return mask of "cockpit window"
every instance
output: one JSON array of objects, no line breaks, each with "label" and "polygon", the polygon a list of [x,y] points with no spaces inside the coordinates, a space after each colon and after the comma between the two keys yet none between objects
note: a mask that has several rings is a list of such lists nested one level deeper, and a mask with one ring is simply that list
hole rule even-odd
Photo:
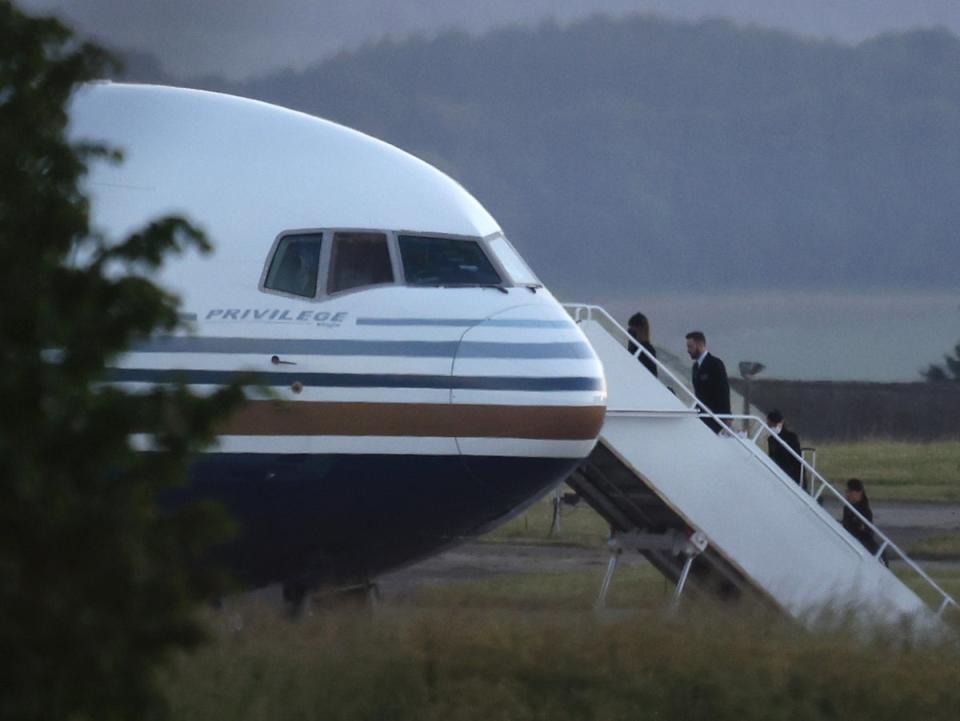
[{"label": "cockpit window", "polygon": [[328,292],[335,293],[353,288],[393,282],[394,278],[386,234],[381,233],[359,232],[339,232],[334,234],[331,262],[331,267],[328,285]]},{"label": "cockpit window", "polygon": [[412,235],[400,235],[399,242],[405,277],[407,284],[436,286],[449,285],[500,285],[502,280],[485,254],[479,242],[470,240]]},{"label": "cockpit window", "polygon": [[284,236],[278,243],[264,283],[265,288],[310,298],[316,296],[322,233]]},{"label": "cockpit window", "polygon": [[521,257],[503,235],[497,235],[488,241],[488,246],[502,267],[511,277],[516,285],[541,285],[537,278]]}]

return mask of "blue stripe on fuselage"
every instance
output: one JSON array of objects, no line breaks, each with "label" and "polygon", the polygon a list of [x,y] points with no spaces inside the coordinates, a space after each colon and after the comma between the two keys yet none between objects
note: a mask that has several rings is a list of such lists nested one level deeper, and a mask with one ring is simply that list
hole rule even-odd
[{"label": "blue stripe on fuselage", "polygon": [[[503,377],[394,374],[307,373],[284,372],[253,373],[254,381],[268,386],[281,387],[298,381],[307,387],[352,388],[423,388],[519,391],[599,391],[603,389],[603,379],[598,377]],[[113,368],[107,371],[106,381],[113,382],[169,383],[180,381],[197,385],[225,385],[241,377],[240,373],[233,371]]]},{"label": "blue stripe on fuselage", "polygon": [[508,343],[491,342],[358,340],[220,337],[194,337],[168,336],[155,338],[134,346],[132,351],[143,353],[235,353],[345,356],[470,358],[535,359],[591,359],[595,356],[589,345],[582,342]]},{"label": "blue stripe on fuselage", "polygon": [[355,324],[364,326],[413,327],[473,327],[481,324],[485,327],[532,328],[568,329],[575,327],[571,320],[507,319],[480,319],[446,318],[442,319],[434,318],[358,318]]}]

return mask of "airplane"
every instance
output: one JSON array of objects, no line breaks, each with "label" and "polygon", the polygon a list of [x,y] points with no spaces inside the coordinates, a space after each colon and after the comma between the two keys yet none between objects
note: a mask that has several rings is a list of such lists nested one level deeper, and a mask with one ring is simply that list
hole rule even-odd
[{"label": "airplane", "polygon": [[516,251],[492,216],[468,192],[444,173],[395,147],[335,123],[259,101],[185,88],[103,82],[84,86],[70,106],[70,139],[98,141],[123,150],[122,164],[95,164],[85,182],[94,227],[118,238],[163,214],[181,214],[205,229],[215,252],[171,259],[155,279],[180,297],[187,330],[134,346],[109,369],[109,382],[136,392],[184,373],[195,392],[208,392],[244,371],[254,371],[276,398],[251,397],[223,428],[215,445],[194,462],[176,503],[215,498],[236,517],[242,531],[218,556],[249,589],[279,583],[294,598],[311,589],[369,582],[380,574],[477,535],[526,507],[567,477],[594,448],[605,416],[606,388],[602,365],[582,332]]}]

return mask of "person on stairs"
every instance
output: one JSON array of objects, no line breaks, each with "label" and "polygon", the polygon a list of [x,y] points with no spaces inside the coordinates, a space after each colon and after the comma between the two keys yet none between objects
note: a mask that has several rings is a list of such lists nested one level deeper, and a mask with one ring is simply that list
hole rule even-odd
[{"label": "person on stairs", "polygon": [[[868,521],[873,522],[873,513],[862,480],[855,478],[847,480],[845,496],[850,506],[844,505],[841,522],[844,528],[860,542],[871,554],[875,554],[879,546],[871,526],[866,523],[851,510],[850,505],[864,518]],[[885,565],[889,565],[885,553],[880,559]]]},{"label": "person on stairs", "polygon": [[[704,333],[700,331],[692,331],[685,336],[687,352],[693,361],[692,380],[695,395],[701,406],[719,415],[727,415],[731,413],[730,390],[727,373],[723,361],[710,353],[707,349],[707,343]],[[711,418],[705,416],[702,421],[716,433],[726,430],[726,426],[718,423]]]},{"label": "person on stairs", "polygon": [[786,475],[802,487],[803,473],[801,461],[789,452],[788,448],[794,452],[797,456],[801,456],[801,445],[797,434],[786,427],[782,413],[776,409],[767,414],[767,423],[777,437],[768,436],[768,450],[770,458],[783,470]]},{"label": "person on stairs", "polygon": [[[650,341],[650,328],[649,321],[643,313],[638,312],[631,316],[628,322],[628,331],[630,335],[646,352],[638,356],[639,361],[656,377],[658,376],[658,369],[654,359],[657,355],[654,347]],[[636,344],[630,343],[627,348],[631,354],[636,353],[638,349]]]}]

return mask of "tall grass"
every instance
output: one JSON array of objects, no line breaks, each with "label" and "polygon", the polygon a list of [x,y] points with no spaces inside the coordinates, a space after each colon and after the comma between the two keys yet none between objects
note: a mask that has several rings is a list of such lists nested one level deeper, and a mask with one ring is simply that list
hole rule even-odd
[{"label": "tall grass", "polygon": [[[810,721],[833,719],[840,721],[955,721],[960,715],[960,652],[955,635],[921,643],[890,629],[870,635],[855,631],[855,624],[833,624],[833,630],[806,631],[790,621],[721,606],[684,603],[677,615],[665,613],[671,590],[649,566],[621,567],[608,600],[614,611],[600,616],[590,611],[603,569],[502,576],[421,590],[374,613],[343,609],[327,610],[295,623],[282,620],[275,611],[251,605],[242,609],[243,625],[237,630],[232,612],[210,615],[213,642],[196,654],[180,657],[163,680],[173,717],[176,721],[343,720],[545,720]],[[873,498],[960,500],[960,443],[920,444],[880,441],[820,447],[819,466],[836,482],[855,475],[867,481]],[[549,540],[551,506],[547,498],[488,537],[491,541]],[[602,520],[583,504],[565,512],[563,532],[554,541],[600,547],[608,531]],[[936,576],[950,592],[960,591],[960,574],[947,568]],[[914,576],[900,569],[909,584],[926,593]]]},{"label": "tall grass", "polygon": [[351,720],[423,719],[427,721],[551,719],[661,719],[730,721],[822,720],[955,721],[960,704],[960,652],[952,640],[919,644],[893,634],[856,637],[844,631],[809,633],[783,620],[710,607],[690,607],[680,615],[643,614],[612,621],[589,613],[555,612],[517,612],[500,609],[386,609],[372,615],[355,611],[332,611],[294,624],[265,611],[249,611],[242,631],[219,630],[215,643],[194,656],[182,657],[165,681],[175,720],[228,719],[235,721],[304,719]]}]

